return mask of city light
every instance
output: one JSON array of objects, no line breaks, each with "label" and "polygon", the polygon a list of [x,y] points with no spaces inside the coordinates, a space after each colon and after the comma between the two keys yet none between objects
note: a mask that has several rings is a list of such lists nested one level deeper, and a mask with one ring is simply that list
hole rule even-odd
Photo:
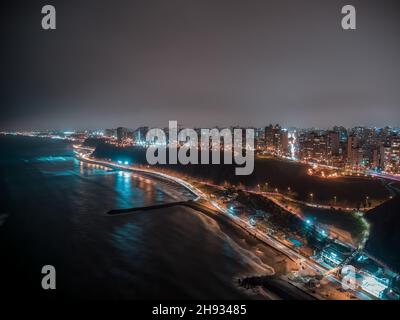
[{"label": "city light", "polygon": [[[313,216],[309,215],[304,221],[303,229],[300,234],[281,234],[281,230],[269,224],[274,219],[269,219],[272,213],[264,209],[251,208],[247,205],[236,199],[235,192],[233,184],[228,183],[223,186],[212,185],[213,181],[207,181],[208,184],[216,188],[222,188],[224,192],[224,198],[214,191],[210,192],[195,188],[190,183],[199,181],[192,177],[184,176],[178,178],[178,174],[173,172],[166,174],[161,168],[162,174],[157,168],[144,165],[131,166],[131,161],[123,159],[127,153],[121,153],[119,160],[99,160],[90,155],[96,148],[87,147],[74,142],[74,153],[78,159],[89,160],[90,166],[99,169],[102,165],[122,169],[117,175],[123,177],[122,181],[129,182],[132,176],[130,172],[150,172],[178,183],[193,192],[197,197],[195,201],[201,200],[228,217],[256,236],[268,236],[268,241],[272,241],[273,245],[286,253],[293,254],[282,243],[285,239],[291,242],[290,248],[306,248],[310,245],[304,237],[312,237],[324,246],[313,251],[313,256],[301,256],[310,259],[318,259],[311,263],[312,267],[316,269],[322,268],[328,268],[328,273],[334,268],[341,268],[342,264],[348,257],[353,257],[353,262],[361,264],[365,263],[365,257],[361,258],[357,255],[351,256],[351,252],[362,252],[363,248],[360,242],[364,244],[368,236],[368,232],[363,231],[363,238],[348,252],[340,250],[340,244],[348,245],[342,237],[337,235],[335,230],[327,229],[322,229]],[[256,188],[243,186],[243,193],[254,193],[261,197],[265,197],[284,210],[303,218],[302,214],[297,208],[295,199],[291,199],[293,188],[293,197],[298,191],[297,185],[288,186],[290,182],[285,185],[271,179],[271,185],[267,182],[256,184]],[[320,199],[316,197],[319,192],[310,188],[301,201],[308,207],[332,209],[332,205],[342,210],[350,211],[360,219],[364,219],[364,213],[358,210],[337,205],[337,197],[334,193],[328,196],[328,203],[319,203]],[[338,168],[326,165],[322,162],[313,162],[311,166],[307,166],[303,171],[317,178],[325,178],[336,177],[343,174]],[[366,277],[360,285],[360,292],[367,292],[376,297],[382,298],[388,285],[373,277]],[[117,139],[106,136],[102,139],[116,141],[115,148],[126,148],[125,142],[129,140],[121,140],[117,143]],[[375,200],[374,194],[367,192],[361,194],[361,199],[367,202]],[[45,137],[57,139],[66,139],[62,134],[53,134]],[[321,227],[330,228],[325,223],[321,218]],[[340,194],[340,198],[345,201],[344,195]],[[359,274],[364,274],[361,266]],[[142,143],[139,139],[136,146]],[[271,193],[267,193],[269,185]],[[280,186],[281,190],[277,189],[276,185]],[[278,153],[277,157],[284,157]],[[325,194],[321,191],[321,197]],[[237,204],[237,209],[233,203]],[[268,220],[268,224],[264,223]]]},{"label": "city light", "polygon": [[[4,56],[2,99],[0,175],[1,194],[0,217],[0,286],[3,292],[1,311],[13,300],[51,300],[38,311],[45,315],[54,300],[108,301],[128,300],[129,318],[224,318],[284,316],[289,310],[296,317],[351,316],[344,307],[328,305],[328,301],[348,300],[339,304],[353,304],[358,315],[367,308],[348,301],[367,300],[384,308],[377,316],[396,317],[386,309],[386,300],[400,300],[400,1],[269,1],[99,1],[84,2],[26,1],[23,6],[10,3],[4,7],[2,52]],[[319,313],[310,301],[319,301],[327,306]],[[305,301],[287,307],[284,300]],[[123,308],[113,307],[113,314]]]},{"label": "city light", "polygon": [[367,292],[375,296],[375,297],[382,298],[384,292],[388,287],[384,284],[377,280],[375,277],[371,276],[366,276],[362,281],[361,288]]}]

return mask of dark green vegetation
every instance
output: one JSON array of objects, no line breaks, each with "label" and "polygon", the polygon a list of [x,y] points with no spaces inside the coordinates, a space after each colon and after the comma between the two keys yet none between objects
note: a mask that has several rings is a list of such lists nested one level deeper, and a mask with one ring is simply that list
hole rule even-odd
[{"label": "dark green vegetation", "polygon": [[398,196],[367,213],[366,218],[371,224],[370,236],[366,246],[366,250],[379,259],[380,259],[387,263],[391,267],[397,271],[400,271],[400,257],[399,253],[400,243],[400,197]]},{"label": "dark green vegetation", "polygon": [[[291,196],[297,199],[305,201],[310,201],[310,193],[313,193],[315,201],[326,204],[331,205],[335,195],[338,204],[344,205],[352,207],[356,207],[364,202],[367,196],[372,200],[382,201],[388,199],[390,194],[386,187],[384,181],[377,179],[355,178],[340,178],[333,180],[324,179],[314,176],[307,175],[307,166],[303,164],[273,159],[256,159],[254,173],[249,176],[236,176],[234,173],[235,165],[166,165],[162,167],[173,171],[174,170],[200,180],[208,180],[219,185],[228,184],[250,188],[256,188],[257,185],[264,186],[267,182],[269,190],[273,190],[276,188],[281,191],[287,191],[289,186],[291,190]],[[145,153],[145,149],[132,147],[128,148],[120,148],[107,144],[98,144],[94,156],[101,158],[105,158],[115,160],[127,160],[133,163],[144,165],[147,164]]]}]

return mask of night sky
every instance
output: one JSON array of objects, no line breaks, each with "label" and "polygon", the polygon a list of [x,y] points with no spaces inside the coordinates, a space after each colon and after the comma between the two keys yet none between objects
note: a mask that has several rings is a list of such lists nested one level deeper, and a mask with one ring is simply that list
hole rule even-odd
[{"label": "night sky", "polygon": [[[300,127],[328,127],[334,125],[400,126],[400,1],[372,0],[344,1],[256,0],[142,0],[18,1],[1,5],[2,58],[1,69],[1,106],[0,129],[70,129],[115,127],[120,125],[133,128],[142,125],[166,127],[169,120],[178,120],[181,125],[201,127],[239,125],[260,127],[272,123]],[[357,9],[357,31],[344,31],[341,27],[341,6],[352,3]],[[45,31],[41,29],[41,7],[46,4],[53,4],[57,11],[57,31]]]}]

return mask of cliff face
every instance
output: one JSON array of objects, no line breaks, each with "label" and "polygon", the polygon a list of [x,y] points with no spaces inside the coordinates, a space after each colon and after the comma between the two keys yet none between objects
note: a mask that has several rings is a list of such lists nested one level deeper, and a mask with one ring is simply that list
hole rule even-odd
[{"label": "cliff face", "polygon": [[112,159],[114,162],[119,160],[124,161],[128,161],[131,163],[136,164],[143,165],[147,164],[146,157],[146,153],[145,149],[139,149],[130,147],[124,148],[116,147],[112,145],[104,143],[98,143],[95,150],[93,154],[95,157],[102,158]]},{"label": "cliff face", "polygon": [[[368,212],[366,216],[367,220],[371,223],[371,231],[370,238],[366,245],[366,249],[369,253],[389,266],[400,273],[400,196],[395,198],[384,203],[380,206]],[[225,179],[234,184],[245,183],[245,184],[254,185],[258,182],[256,177],[263,177],[264,181],[274,181],[274,173],[278,171],[277,178],[284,181],[284,186],[290,185],[293,186],[295,181],[299,181],[304,190],[320,190],[320,194],[323,188],[315,183],[310,183],[313,189],[304,186],[304,179],[295,175],[294,181],[289,182],[282,175],[275,162],[269,168],[267,164],[256,162],[256,174],[248,177],[239,177],[232,174],[232,166],[226,165],[218,166],[218,170],[211,170],[214,168],[209,166],[193,165],[184,166],[174,165],[166,166],[170,169],[176,169],[187,174],[200,177],[206,177],[222,184]],[[128,161],[133,164],[146,164],[145,150],[133,148],[118,148],[114,146],[102,143],[98,143],[94,155],[100,158],[109,158],[115,160]],[[347,194],[354,193],[355,188],[353,183],[346,188],[339,184],[338,187],[342,188]],[[373,181],[374,185],[368,183],[367,190],[376,190],[377,185]],[[330,188],[326,194],[338,194],[336,188],[333,192]],[[265,173],[259,166],[267,166]],[[359,193],[364,196],[367,192],[363,190]],[[280,162],[278,165],[286,166]],[[243,178],[245,181],[238,180]]]},{"label": "cliff face", "polygon": [[397,271],[400,271],[400,196],[398,196],[384,203],[378,207],[368,212],[366,216],[367,220],[371,223],[371,232],[370,237],[366,245],[366,250],[374,256],[381,260]]}]

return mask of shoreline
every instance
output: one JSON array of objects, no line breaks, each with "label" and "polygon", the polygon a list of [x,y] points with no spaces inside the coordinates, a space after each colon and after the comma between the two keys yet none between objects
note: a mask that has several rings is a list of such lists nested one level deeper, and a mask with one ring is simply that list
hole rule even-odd
[{"label": "shoreline", "polygon": [[[190,208],[196,212],[217,222],[223,233],[239,246],[241,250],[245,250],[258,257],[262,263],[270,267],[274,272],[270,275],[263,273],[254,273],[242,275],[236,279],[239,281],[245,281],[250,278],[261,277],[265,278],[270,277],[270,280],[257,287],[247,288],[241,285],[238,286],[245,291],[251,298],[255,293],[248,290],[256,290],[262,297],[271,299],[271,296],[281,299],[302,300],[312,300],[317,298],[308,292],[303,290],[286,279],[282,276],[287,275],[289,269],[293,267],[294,262],[292,258],[259,238],[242,226],[238,225],[233,221],[224,215],[219,213],[216,209],[212,209],[197,201],[188,200],[149,206],[124,209],[114,209],[107,212],[111,216],[116,216],[138,212],[155,211],[165,208],[179,206]],[[267,253],[262,256],[257,255],[260,252]]]},{"label": "shoreline", "polygon": [[[308,175],[304,164],[278,159],[254,159],[254,174],[247,176],[234,176],[234,165],[222,165],[216,168],[205,165],[167,165],[153,166],[154,169],[173,174],[175,172],[180,176],[188,176],[196,180],[209,182],[218,185],[224,185],[247,190],[269,192],[277,190],[282,194],[295,200],[315,204],[345,208],[362,208],[366,196],[368,195],[370,201],[378,203],[388,200],[391,195],[382,183],[382,179],[372,178],[367,180],[354,178],[348,179],[322,179]],[[99,144],[94,149],[93,155],[100,159],[110,159],[114,161],[125,159],[142,166],[147,166],[144,149],[135,146],[123,148],[107,144]],[[313,193],[313,200],[309,197]]]},{"label": "shoreline", "polygon": [[[184,204],[185,206],[212,216],[211,218],[220,222],[229,223],[228,233],[241,233],[240,240],[252,243],[251,248],[247,250],[254,254],[260,253],[266,255],[266,262],[270,265],[274,263],[273,268],[277,268],[280,262],[281,269],[283,261],[285,264],[285,272],[278,272],[280,276],[280,280],[297,289],[300,295],[306,294],[320,300],[332,299],[347,300],[346,297],[338,292],[337,286],[341,284],[341,281],[332,275],[327,276],[330,284],[325,290],[333,291],[332,295],[323,290],[320,294],[317,289],[311,291],[302,284],[293,281],[287,277],[291,271],[295,271],[299,270],[298,263],[307,268],[314,273],[323,275],[327,273],[328,269],[315,261],[294,251],[279,240],[260,233],[254,230],[254,234],[247,226],[243,226],[244,221],[235,219],[231,219],[225,211],[194,186],[183,180],[170,175],[149,170],[120,165],[101,160],[91,159],[86,159],[87,155],[82,155],[75,155],[80,160],[94,163],[127,171],[145,174],[149,174],[158,178],[169,180],[187,188],[198,197],[193,201]],[[358,299],[371,299],[362,292],[355,291],[354,293]],[[286,263],[295,263],[291,270],[287,271]],[[263,247],[263,250],[258,250],[257,247]],[[278,255],[281,261],[276,261]],[[202,202],[203,198],[207,203]]]},{"label": "shoreline", "polygon": [[[196,200],[181,201],[150,206],[124,209],[114,209],[107,212],[111,216],[115,216],[137,212],[152,211],[168,207],[179,206],[187,207],[217,222],[222,231],[237,245],[242,249],[246,250],[257,256],[263,264],[270,266],[274,271],[270,278],[273,284],[269,287],[262,285],[257,288],[258,294],[266,298],[269,294],[280,297],[277,291],[286,298],[294,300],[301,300],[318,299],[308,292],[300,288],[281,276],[288,275],[288,269],[297,269],[293,265],[297,263],[293,260],[293,258],[264,241],[244,227],[220,213],[216,209],[212,209]],[[156,179],[167,179],[154,173],[143,171],[138,173],[151,175]],[[242,279],[251,278],[260,276],[265,277],[265,274],[248,274],[242,276]],[[93,160],[83,158],[78,159],[85,162],[97,163]],[[252,293],[242,286],[238,286],[251,296]],[[124,168],[124,170],[135,172],[139,170]],[[282,283],[277,290],[276,282]],[[266,290],[270,292],[265,295],[261,292]],[[281,288],[284,283],[286,290]],[[260,251],[263,255],[259,256]],[[107,166],[112,167],[112,165]]]},{"label": "shoreline", "polygon": [[[125,213],[148,212],[157,213],[165,207],[185,207],[191,209],[201,217],[208,218],[216,222],[221,233],[229,239],[230,245],[233,245],[235,250],[242,256],[247,266],[253,270],[253,271],[237,275],[232,281],[239,289],[246,293],[250,298],[259,299],[279,299],[302,300],[311,300],[316,298],[306,291],[296,286],[284,277],[287,273],[291,263],[291,259],[273,247],[261,241],[249,232],[243,228],[238,228],[230,219],[203,205],[189,200],[184,202],[178,202],[160,205],[134,208]],[[251,278],[256,278],[259,277],[271,279],[262,285],[249,287],[247,288],[239,283]],[[257,271],[254,265],[255,263],[260,270],[265,269],[267,265],[271,270],[270,274],[265,271]],[[121,214],[116,214],[109,217],[117,217]],[[207,221],[202,222],[208,225]],[[259,261],[255,261],[256,257]]]}]

